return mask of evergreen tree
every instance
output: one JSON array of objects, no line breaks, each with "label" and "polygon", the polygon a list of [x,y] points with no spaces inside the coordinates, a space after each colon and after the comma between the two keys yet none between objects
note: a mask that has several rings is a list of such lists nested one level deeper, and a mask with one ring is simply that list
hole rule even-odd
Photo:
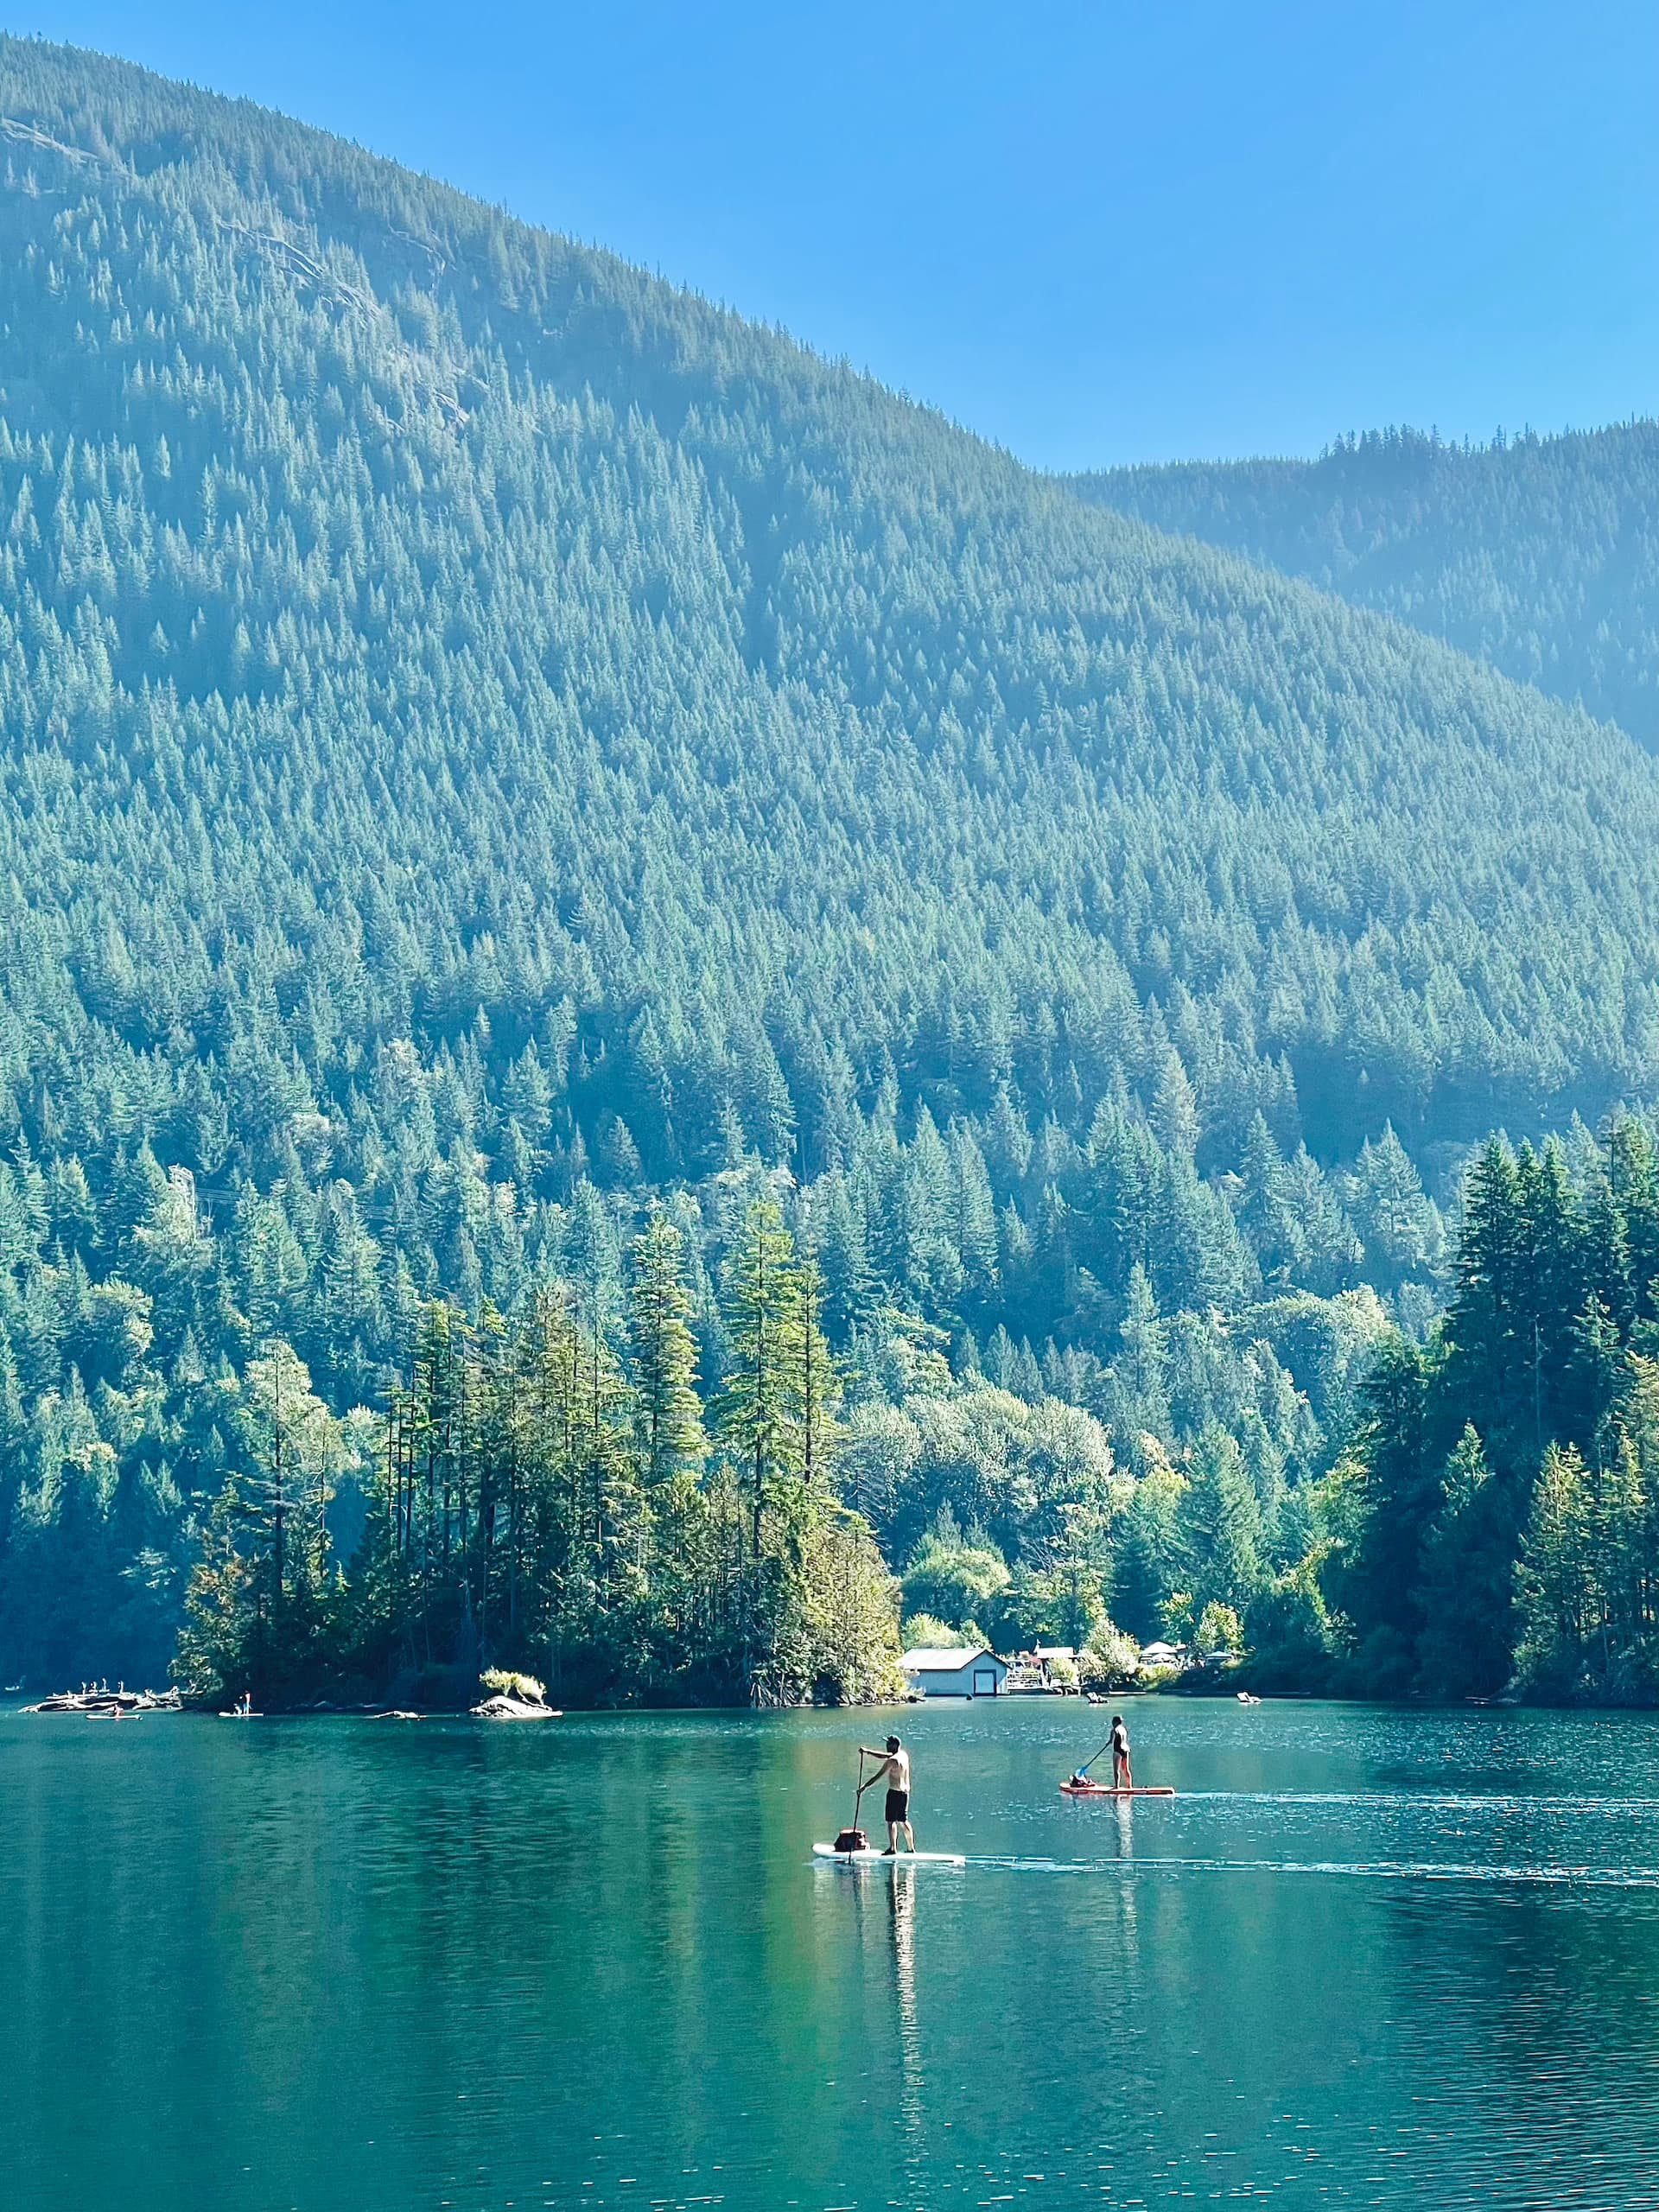
[{"label": "evergreen tree", "polygon": [[683,1239],[674,1225],[659,1209],[632,1243],[628,1324],[641,1472],[650,1490],[681,1471],[695,1471],[708,1450],[697,1389],[697,1351],[690,1326],[691,1302],[682,1277]]},{"label": "evergreen tree", "polygon": [[805,1466],[802,1391],[807,1339],[794,1243],[775,1201],[757,1201],[749,1210],[727,1273],[724,1318],[732,1354],[718,1422],[721,1438],[744,1471],[748,1491],[752,1558],[761,1555],[764,1511],[779,1483]]},{"label": "evergreen tree", "polygon": [[1418,1641],[1419,1685],[1433,1696],[1493,1695],[1505,1687],[1511,1674],[1515,1641],[1513,1580],[1517,1532],[1501,1486],[1494,1481],[1478,1433],[1467,1424],[1446,1466],[1440,1504],[1424,1529],[1421,1630]]},{"label": "evergreen tree", "polygon": [[1592,1573],[1592,1515],[1583,1460],[1574,1447],[1549,1446],[1535,1484],[1517,1581],[1517,1607],[1521,1629],[1516,1660],[1523,1681],[1554,1694],[1569,1694],[1577,1687],[1596,1600]]},{"label": "evergreen tree", "polygon": [[1194,1602],[1198,1608],[1213,1604],[1242,1611],[1262,1584],[1261,1510],[1236,1442],[1217,1426],[1210,1425],[1195,1443],[1181,1510]]}]

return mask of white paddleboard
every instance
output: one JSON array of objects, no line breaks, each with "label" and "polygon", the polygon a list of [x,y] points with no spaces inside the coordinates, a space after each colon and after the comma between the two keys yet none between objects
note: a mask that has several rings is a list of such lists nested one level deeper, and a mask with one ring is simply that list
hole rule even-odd
[{"label": "white paddleboard", "polygon": [[849,1865],[903,1865],[922,1863],[943,1864],[961,1867],[966,1865],[965,1856],[958,1854],[923,1851],[891,1853],[874,1848],[841,1852],[830,1843],[814,1843],[813,1849],[815,1857]]}]

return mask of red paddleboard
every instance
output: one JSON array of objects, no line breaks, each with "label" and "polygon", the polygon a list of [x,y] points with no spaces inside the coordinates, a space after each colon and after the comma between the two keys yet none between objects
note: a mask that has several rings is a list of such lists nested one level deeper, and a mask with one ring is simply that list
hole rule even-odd
[{"label": "red paddleboard", "polygon": [[1172,1797],[1176,1794],[1172,1786],[1148,1786],[1127,1789],[1091,1783],[1077,1783],[1069,1780],[1059,1784],[1060,1793],[1078,1797]]}]

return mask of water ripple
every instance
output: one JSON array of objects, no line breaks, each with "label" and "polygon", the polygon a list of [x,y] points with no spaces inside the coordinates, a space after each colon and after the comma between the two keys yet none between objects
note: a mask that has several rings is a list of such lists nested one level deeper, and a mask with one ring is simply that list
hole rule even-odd
[{"label": "water ripple", "polygon": [[1071,1859],[1018,1856],[969,1857],[967,1866],[997,1872],[1124,1876],[1141,1872],[1330,1875],[1401,1881],[1433,1881],[1552,1885],[1643,1890],[1659,1888],[1659,1868],[1385,1859],[1361,1860],[1296,1860],[1282,1859],[1228,1859],[1195,1855],[1148,1856],[1135,1854],[1112,1859]]}]

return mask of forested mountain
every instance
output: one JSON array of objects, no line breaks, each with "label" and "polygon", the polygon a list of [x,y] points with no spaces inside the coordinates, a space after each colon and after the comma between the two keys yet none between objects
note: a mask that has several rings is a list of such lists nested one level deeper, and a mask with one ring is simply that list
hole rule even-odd
[{"label": "forested mountain", "polygon": [[[1421,1335],[1440,1300],[1457,1164],[1490,1128],[1567,1122],[1650,1088],[1659,1044],[1659,790],[1629,740],[1388,620],[1083,502],[869,381],[628,268],[283,119],[82,54],[0,41],[0,1662],[40,1675],[165,1660],[190,1573],[202,1679],[227,1680],[224,1620],[294,1618],[343,1649],[324,1553],[350,1556],[368,1509],[380,1649],[437,1664],[504,1634],[503,1573],[553,1666],[596,1694],[671,1694],[677,1643],[706,1681],[868,1678],[822,1641],[844,1501],[912,1576],[906,1602],[988,1588],[1010,1632],[1097,1626],[1109,1604],[1141,1634],[1312,1569],[1306,1496],[1352,1427],[1365,1359],[1393,1318]],[[655,1198],[678,1241],[669,1298],[695,1339],[699,1449],[652,1473],[632,1262]],[[775,1201],[788,1376],[750,1371],[745,1283]],[[702,1567],[673,1599],[650,1585],[671,1503]],[[805,1368],[821,1336],[842,1402],[817,1453]],[[418,1432],[420,1482],[394,1463]]]},{"label": "forested mountain", "polygon": [[1650,749],[1659,746],[1659,423],[1636,421],[1589,434],[1497,435],[1489,446],[1455,445],[1408,429],[1342,438],[1316,461],[1270,460],[1117,468],[1069,480],[1087,500],[1239,552],[1368,607],[1384,610],[1552,696],[1620,724]]}]

